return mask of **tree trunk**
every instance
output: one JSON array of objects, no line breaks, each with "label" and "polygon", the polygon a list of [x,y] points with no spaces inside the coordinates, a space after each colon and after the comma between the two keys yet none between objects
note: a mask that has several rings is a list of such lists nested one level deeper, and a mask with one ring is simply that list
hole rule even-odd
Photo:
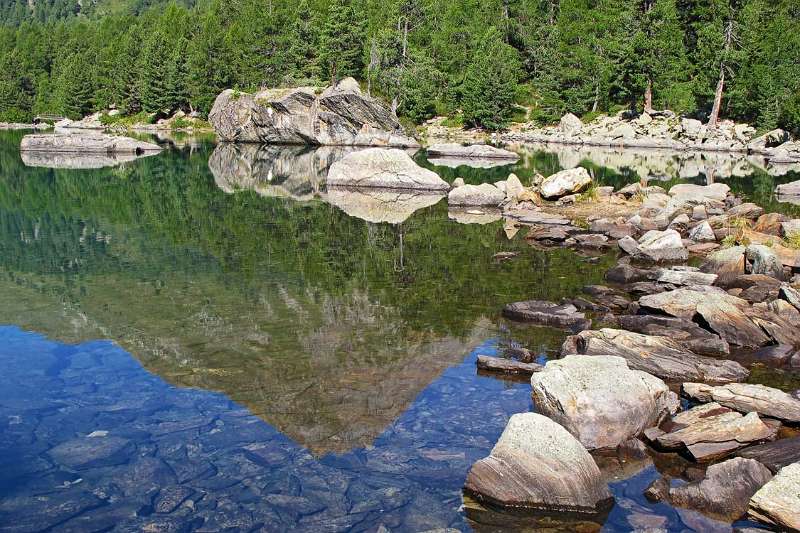
[{"label": "tree trunk", "polygon": [[652,80],[648,79],[644,97],[644,113],[652,114],[653,110],[652,105]]},{"label": "tree trunk", "polygon": [[709,128],[716,128],[718,124],[719,115],[723,93],[725,76],[724,71],[724,66],[721,66],[719,80],[716,88],[714,100],[711,113],[709,118],[708,125]]}]

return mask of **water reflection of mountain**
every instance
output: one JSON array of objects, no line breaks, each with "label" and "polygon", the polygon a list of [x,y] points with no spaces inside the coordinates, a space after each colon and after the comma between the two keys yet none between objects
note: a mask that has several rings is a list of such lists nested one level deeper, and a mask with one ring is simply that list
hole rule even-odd
[{"label": "water reflection of mountain", "polygon": [[[0,320],[71,342],[94,338],[112,339],[134,355],[146,368],[176,385],[221,391],[319,455],[369,444],[443,369],[461,360],[476,343],[497,332],[493,320],[504,303],[525,297],[555,298],[578,292],[583,284],[601,281],[603,265],[579,264],[568,250],[545,254],[529,250],[522,240],[508,241],[499,227],[458,225],[448,221],[444,202],[418,211],[400,226],[367,223],[323,202],[306,203],[259,197],[254,193],[224,194],[208,171],[208,148],[191,152],[169,151],[111,174],[101,170],[58,170],[24,167],[16,154],[9,156],[1,147],[0,188]],[[513,262],[498,264],[491,257],[499,250],[527,251]],[[531,344],[557,347],[562,339],[547,331],[547,339],[536,337]]]},{"label": "water reflection of mountain", "polygon": [[746,177],[757,171],[763,171],[775,177],[800,170],[800,165],[770,164],[763,157],[725,152],[703,152],[656,150],[636,150],[595,147],[528,144],[516,148],[523,151],[544,151],[556,154],[560,168],[574,168],[587,161],[599,167],[603,167],[619,172],[626,168],[644,179],[657,180],[690,179],[702,175],[713,180],[721,180],[732,177]]}]

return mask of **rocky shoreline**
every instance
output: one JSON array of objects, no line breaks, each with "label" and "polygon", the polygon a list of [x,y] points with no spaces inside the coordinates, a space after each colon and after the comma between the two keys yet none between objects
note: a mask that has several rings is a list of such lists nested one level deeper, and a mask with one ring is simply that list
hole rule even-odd
[{"label": "rocky shoreline", "polygon": [[524,125],[516,131],[510,131],[500,136],[503,143],[538,143],[601,147],[672,150],[677,151],[727,152],[762,155],[773,163],[788,164],[800,162],[800,142],[793,141],[787,132],[777,129],[755,137],[756,129],[747,124],[736,124],[730,121],[722,121],[715,127],[710,127],[694,119],[677,116],[670,111],[638,114],[624,111],[614,116],[603,115],[586,124],[573,114],[565,114],[557,125],[540,128],[533,125]]}]

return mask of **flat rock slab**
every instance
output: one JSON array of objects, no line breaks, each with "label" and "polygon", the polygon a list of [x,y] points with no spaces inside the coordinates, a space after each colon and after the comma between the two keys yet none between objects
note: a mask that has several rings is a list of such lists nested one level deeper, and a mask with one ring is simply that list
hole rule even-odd
[{"label": "flat rock slab", "polygon": [[750,500],[748,515],[758,520],[782,528],[787,528],[791,530],[800,530],[800,463],[795,463],[781,469],[775,477],[761,488]]},{"label": "flat rock slab", "polygon": [[732,522],[739,519],[747,513],[750,499],[758,490],[772,478],[772,473],[762,464],[754,460],[737,457],[709,467],[704,478],[700,481],[669,489],[669,499],[673,505],[696,510],[721,521]]},{"label": "flat rock slab", "polygon": [[800,423],[800,401],[780,390],[758,384],[733,383],[719,386],[711,386],[700,383],[683,383],[683,392],[690,397],[701,402],[714,402],[743,413],[756,412],[761,415],[792,423]]},{"label": "flat rock slab", "polygon": [[507,358],[495,357],[483,355],[479,355],[476,364],[478,369],[489,372],[512,375],[530,375],[536,372],[543,370],[544,366],[536,363],[526,363]]},{"label": "flat rock slab", "polygon": [[517,302],[506,305],[503,311],[503,315],[511,319],[530,322],[540,325],[572,330],[576,331],[588,328],[591,324],[591,320],[586,318],[584,313],[578,311],[574,305],[568,304],[558,304],[551,302],[536,300]]},{"label": "flat rock slab", "polygon": [[699,377],[696,381],[708,383],[725,383],[741,381],[747,378],[749,372],[737,362],[717,359],[698,355],[686,349],[673,339],[664,336],[646,335],[618,329],[604,328],[600,330],[591,330],[583,331],[567,339],[562,347],[562,355],[574,353],[586,355],[615,355],[623,358],[627,361],[630,368],[643,371],[670,382],[694,381],[687,376]]},{"label": "flat rock slab", "polygon": [[49,454],[53,460],[71,469],[80,469],[121,464],[129,459],[128,455],[133,449],[133,445],[128,439],[114,436],[106,437],[80,437],[61,443],[50,450]]},{"label": "flat rock slab", "polygon": [[676,415],[667,426],[667,432],[647,432],[647,436],[663,449],[684,452],[695,461],[710,461],[722,458],[748,445],[769,440],[775,437],[776,429],[763,423],[757,413],[741,414],[715,403],[709,403],[694,408]]},{"label": "flat rock slab", "polygon": [[118,136],[99,133],[78,133],[74,134],[35,134],[23,136],[19,149],[23,152],[43,152],[97,154],[108,154],[113,153],[138,155],[148,153],[160,152],[162,148],[157,145],[122,136]]},{"label": "flat rock slab", "polygon": [[607,508],[613,500],[610,492],[595,461],[581,443],[564,428],[545,416],[533,412],[513,415],[490,455],[474,464],[468,474],[465,484],[465,491],[480,501],[503,507],[532,510],[588,513],[592,514],[601,512]]},{"label": "flat rock slab", "polygon": [[494,159],[505,160],[513,162],[519,159],[519,155],[511,151],[484,144],[470,145],[466,146],[454,143],[447,143],[431,145],[426,151],[429,157],[440,158],[446,158],[451,157],[463,159]]},{"label": "flat rock slab", "polygon": [[551,418],[563,426],[571,433],[589,450],[602,449],[615,449],[622,443],[638,436],[646,429],[656,425],[676,412],[679,404],[677,397],[662,380],[644,372],[629,369],[626,360],[620,357],[571,355],[559,360],[553,360],[547,363],[542,371],[531,378],[532,394],[537,411]]},{"label": "flat rock slab", "polygon": [[775,474],[782,468],[793,463],[800,462],[800,437],[793,437],[777,440],[772,442],[749,447],[742,450],[737,453],[738,456],[757,460],[768,468]]}]

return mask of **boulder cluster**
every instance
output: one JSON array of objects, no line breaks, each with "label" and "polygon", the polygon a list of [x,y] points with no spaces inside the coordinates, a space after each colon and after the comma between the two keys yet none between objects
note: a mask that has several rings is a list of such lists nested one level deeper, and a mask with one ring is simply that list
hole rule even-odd
[{"label": "boulder cluster", "polygon": [[619,147],[699,151],[716,151],[760,154],[777,163],[790,163],[800,161],[800,142],[793,142],[788,133],[779,129],[755,137],[756,129],[747,124],[737,124],[731,121],[721,121],[715,126],[709,126],[695,119],[677,116],[669,110],[639,114],[629,111],[622,111],[613,116],[602,115],[588,123],[584,123],[576,116],[570,113],[563,116],[557,125],[540,128],[529,126],[520,131],[507,133],[502,139],[507,142],[537,142],[606,147]]}]

